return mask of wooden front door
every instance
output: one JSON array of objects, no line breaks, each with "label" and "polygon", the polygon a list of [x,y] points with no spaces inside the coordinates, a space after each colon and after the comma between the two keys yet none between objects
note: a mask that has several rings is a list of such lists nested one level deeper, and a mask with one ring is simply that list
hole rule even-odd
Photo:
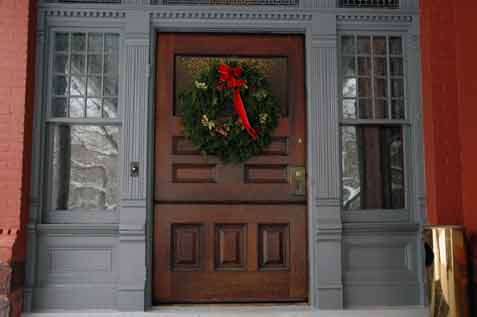
[{"label": "wooden front door", "polygon": [[[289,35],[228,35],[178,34],[160,33],[158,37],[155,134],[155,211],[153,275],[153,298],[156,303],[195,302],[246,302],[307,301],[307,239],[306,194],[297,195],[295,186],[289,183],[290,167],[305,166],[305,133],[304,42],[301,36]],[[217,158],[201,156],[182,135],[180,111],[175,105],[176,91],[190,79],[184,74],[200,67],[211,57],[231,57],[257,60],[274,83],[271,84],[281,103],[281,117],[272,143],[262,155],[238,165],[223,165]]]}]

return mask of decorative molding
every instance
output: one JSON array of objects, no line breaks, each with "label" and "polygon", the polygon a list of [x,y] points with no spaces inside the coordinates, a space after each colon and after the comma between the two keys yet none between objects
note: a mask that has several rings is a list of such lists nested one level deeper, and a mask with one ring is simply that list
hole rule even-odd
[{"label": "decorative molding", "polygon": [[383,15],[370,15],[352,14],[347,15],[337,15],[337,21],[340,23],[348,23],[352,24],[371,23],[382,24],[395,23],[399,23],[408,24],[412,23],[414,17],[410,15],[397,15],[393,14]]},{"label": "decorative molding", "polygon": [[312,47],[315,48],[336,48],[337,46],[337,36],[335,35],[312,35],[311,40],[312,38]]},{"label": "decorative molding", "polygon": [[317,8],[315,9],[322,8],[330,9],[338,7],[337,6],[337,0],[304,0],[301,2],[301,6],[307,8]]},{"label": "decorative molding", "polygon": [[75,236],[88,237],[95,236],[93,237],[102,236],[117,236],[119,231],[119,226],[116,224],[37,224],[37,230],[40,234],[55,235],[62,235]]},{"label": "decorative molding", "polygon": [[377,234],[394,234],[405,235],[414,234],[419,231],[420,225],[415,223],[353,223],[347,223],[343,225],[343,234],[346,235],[353,234],[351,235],[362,234],[370,234],[368,233]]},{"label": "decorative molding", "polygon": [[341,199],[337,197],[335,198],[324,198],[318,197],[316,200],[316,206],[319,207],[340,207],[341,209]]},{"label": "decorative molding", "polygon": [[213,6],[254,6],[287,7],[296,7],[300,5],[300,0],[151,0],[151,5],[178,5]]},{"label": "decorative molding", "polygon": [[150,12],[150,14],[152,19],[167,20],[192,20],[224,20],[229,22],[240,21],[254,20],[277,21],[287,21],[294,22],[311,21],[313,16],[312,14],[298,13],[279,13],[257,12],[247,12],[225,11],[202,11],[173,10],[169,11]]},{"label": "decorative molding", "polygon": [[63,7],[62,9],[56,8],[52,8],[42,9],[47,17],[62,17],[85,18],[105,18],[122,19],[126,17],[126,12],[118,10],[102,10],[84,9],[80,9],[68,8]]},{"label": "decorative molding", "polygon": [[78,4],[84,4],[95,5],[116,4],[120,4],[124,1],[120,0],[40,0],[38,1],[42,4],[47,3],[57,3]]},{"label": "decorative molding", "polygon": [[340,7],[345,8],[356,8],[360,9],[364,8],[391,9],[398,9],[400,5],[399,0],[357,0],[340,0]]},{"label": "decorative molding", "polygon": [[343,289],[343,285],[341,284],[327,283],[323,283],[323,285],[322,283],[318,289]]},{"label": "decorative molding", "polygon": [[331,227],[325,228],[321,227],[316,230],[316,236],[315,240],[319,243],[328,241],[329,242],[337,242],[341,243],[343,239],[342,235],[343,231],[341,227]]},{"label": "decorative molding", "polygon": [[[54,274],[69,273],[73,274],[77,272],[86,273],[111,273],[113,270],[113,247],[93,246],[76,247],[66,246],[52,246],[47,249],[48,257],[48,261],[47,270],[48,274]],[[87,257],[88,261],[84,261]]]},{"label": "decorative molding", "polygon": [[408,209],[396,210],[374,209],[366,209],[362,210],[343,210],[343,223],[352,223],[356,222],[365,223],[371,223],[394,222],[409,222],[410,218],[410,214]]}]

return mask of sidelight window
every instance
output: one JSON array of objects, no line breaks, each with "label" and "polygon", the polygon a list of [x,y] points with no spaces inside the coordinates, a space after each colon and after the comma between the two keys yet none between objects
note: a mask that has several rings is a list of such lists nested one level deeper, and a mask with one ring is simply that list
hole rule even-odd
[{"label": "sidelight window", "polygon": [[119,174],[120,122],[118,108],[119,80],[119,35],[114,33],[82,32],[57,32],[53,34],[50,76],[50,87],[48,97],[47,129],[48,141],[48,171],[49,191],[48,207],[50,211],[115,211],[119,202]]},{"label": "sidelight window", "polygon": [[341,133],[342,161],[342,202],[344,211],[361,210],[397,210],[405,208],[406,185],[405,160],[406,111],[405,106],[405,83],[403,59],[403,45],[401,36],[379,35],[345,35],[340,38],[342,87],[341,100],[342,104]]}]

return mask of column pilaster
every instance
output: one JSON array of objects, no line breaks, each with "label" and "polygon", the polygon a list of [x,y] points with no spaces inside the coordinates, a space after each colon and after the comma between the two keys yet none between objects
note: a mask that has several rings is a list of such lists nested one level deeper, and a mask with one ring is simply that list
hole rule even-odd
[{"label": "column pilaster", "polygon": [[[122,70],[124,74],[122,116],[123,120],[122,133],[121,169],[122,173],[120,222],[119,229],[119,262],[120,266],[117,299],[117,307],[121,310],[144,310],[146,274],[146,230],[148,177],[150,172],[148,168],[148,147],[149,137],[148,130],[149,106],[150,58],[150,25],[148,12],[138,10],[127,12],[123,56],[124,66]],[[139,168],[137,173],[131,173],[133,164]]]},{"label": "column pilaster", "polygon": [[342,230],[340,192],[340,151],[339,128],[339,110],[337,90],[338,79],[336,16],[332,15],[315,15],[313,22],[313,26],[309,34],[309,62],[309,94],[308,131],[313,131],[315,135],[310,135],[309,154],[308,161],[315,166],[309,166],[310,187],[311,191],[309,204],[312,209],[312,222],[310,226],[311,240],[316,242],[311,252],[313,256],[311,272],[313,305],[321,309],[339,309],[343,307],[342,260],[341,252],[342,244]]}]

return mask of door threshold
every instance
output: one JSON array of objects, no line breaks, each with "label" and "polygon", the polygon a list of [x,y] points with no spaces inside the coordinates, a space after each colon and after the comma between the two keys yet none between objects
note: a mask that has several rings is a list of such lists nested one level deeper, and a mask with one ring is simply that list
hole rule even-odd
[{"label": "door threshold", "polygon": [[301,312],[314,310],[308,303],[202,303],[200,304],[164,304],[152,307],[150,311],[171,312],[192,312],[199,313],[212,312],[222,313],[245,312],[269,312],[271,313],[275,311],[280,312]]}]

